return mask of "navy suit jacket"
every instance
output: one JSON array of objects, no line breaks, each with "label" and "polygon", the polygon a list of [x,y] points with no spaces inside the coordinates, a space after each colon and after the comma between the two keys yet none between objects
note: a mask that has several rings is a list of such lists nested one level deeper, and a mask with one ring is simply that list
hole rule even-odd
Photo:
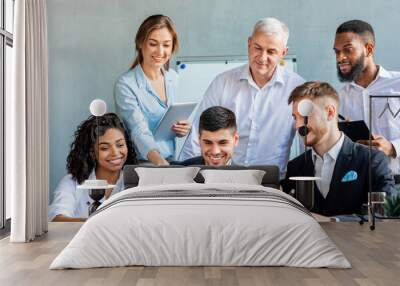
[{"label": "navy suit jacket", "polygon": [[[369,147],[355,143],[345,136],[343,145],[338,155],[331,180],[328,194],[326,198],[322,196],[316,184],[314,184],[314,208],[310,211],[329,216],[347,214],[360,213],[361,209],[363,203],[367,202],[369,186]],[[373,149],[371,153],[372,173],[372,191],[381,192],[386,192],[390,194],[395,191],[393,177],[388,166],[388,158],[383,152]],[[311,150],[310,150],[288,162],[286,177],[281,183],[284,191],[288,193],[295,188],[295,181],[289,180],[289,177],[296,176],[314,176],[315,172]],[[343,181],[344,176],[350,171],[355,171],[357,174],[357,179],[349,181]],[[307,160],[304,159],[307,155]]]}]

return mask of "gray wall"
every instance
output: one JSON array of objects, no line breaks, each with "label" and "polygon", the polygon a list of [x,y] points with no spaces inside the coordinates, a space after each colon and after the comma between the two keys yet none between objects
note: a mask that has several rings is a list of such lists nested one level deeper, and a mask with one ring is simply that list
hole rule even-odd
[{"label": "gray wall", "polygon": [[96,98],[104,99],[108,103],[109,111],[114,111],[113,86],[117,77],[129,67],[133,58],[133,38],[138,27],[144,18],[152,14],[161,13],[170,16],[176,24],[181,42],[180,56],[242,55],[247,53],[246,42],[255,21],[262,17],[272,16],[282,20],[288,25],[291,33],[289,40],[289,52],[298,55],[298,73],[308,80],[318,79],[330,82],[336,87],[340,86],[336,77],[335,60],[332,48],[335,29],[342,21],[357,18],[371,22],[376,32],[377,44],[376,61],[389,69],[400,70],[400,59],[397,55],[400,42],[398,31],[400,24],[400,2],[395,0],[376,1],[370,0],[335,1],[299,0],[295,1],[285,0],[214,0],[164,0],[160,1],[152,0],[49,0],[47,4],[48,16],[49,78],[50,194],[65,173],[65,163],[74,130],[79,123],[90,115],[88,109],[89,103]]}]

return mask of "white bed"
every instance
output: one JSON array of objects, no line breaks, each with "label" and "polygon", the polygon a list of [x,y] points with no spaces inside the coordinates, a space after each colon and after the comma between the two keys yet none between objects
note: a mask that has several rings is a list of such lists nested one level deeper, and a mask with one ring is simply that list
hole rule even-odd
[{"label": "white bed", "polygon": [[81,228],[73,239],[51,264],[50,269],[106,267],[135,265],[158,266],[278,266],[350,268],[350,264],[341,252],[323,230],[315,219],[295,199],[278,190],[261,186],[233,184],[201,184],[193,183],[158,186],[141,186],[128,189],[110,198],[99,209]]}]

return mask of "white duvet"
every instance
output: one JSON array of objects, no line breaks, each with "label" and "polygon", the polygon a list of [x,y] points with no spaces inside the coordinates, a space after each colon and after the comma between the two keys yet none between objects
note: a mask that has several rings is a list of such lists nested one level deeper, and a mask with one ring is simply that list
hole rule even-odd
[{"label": "white duvet", "polygon": [[[350,264],[341,252],[322,229],[316,220],[300,207],[296,200],[280,191],[262,186],[230,184],[180,184],[175,185],[136,187],[118,193],[102,204],[97,213],[86,222],[72,240],[50,265],[50,269],[106,267],[135,265],[156,266],[279,266],[350,268]],[[174,197],[154,197],[154,193],[164,194],[176,190]],[[200,197],[190,195],[190,193],[200,193]],[[227,196],[218,196],[225,192]],[[253,197],[252,191],[257,192]]]}]

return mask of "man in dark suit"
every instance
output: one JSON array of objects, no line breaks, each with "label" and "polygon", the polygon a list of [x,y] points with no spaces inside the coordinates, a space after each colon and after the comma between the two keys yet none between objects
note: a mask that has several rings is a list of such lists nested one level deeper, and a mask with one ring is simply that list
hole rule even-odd
[{"label": "man in dark suit", "polygon": [[[328,83],[318,82],[307,82],[294,89],[289,98],[288,103],[292,105],[292,114],[296,122],[295,128],[307,133],[305,145],[312,148],[288,163],[286,177],[282,182],[283,190],[288,193],[295,189],[295,181],[290,180],[289,177],[304,176],[316,176],[322,179],[315,181],[314,192],[314,208],[310,211],[329,216],[347,214],[360,213],[362,204],[366,202],[369,186],[369,150],[366,146],[353,142],[343,133],[338,128],[338,115],[339,101],[337,93]],[[372,192],[385,192],[389,194],[394,191],[394,182],[388,166],[388,157],[382,152],[372,148],[371,153],[372,179]],[[300,114],[298,108],[300,102],[305,99],[310,100],[311,112],[308,117],[308,123],[306,127],[304,118]]]},{"label": "man in dark suit", "polygon": [[218,106],[213,106],[202,112],[199,121],[199,140],[202,156],[200,156],[188,159],[182,162],[174,162],[170,164],[189,166],[190,165],[203,165],[218,166],[233,165],[232,158],[235,146],[237,146],[239,140],[239,136],[237,131],[236,118],[234,113],[230,110],[224,107]]}]

